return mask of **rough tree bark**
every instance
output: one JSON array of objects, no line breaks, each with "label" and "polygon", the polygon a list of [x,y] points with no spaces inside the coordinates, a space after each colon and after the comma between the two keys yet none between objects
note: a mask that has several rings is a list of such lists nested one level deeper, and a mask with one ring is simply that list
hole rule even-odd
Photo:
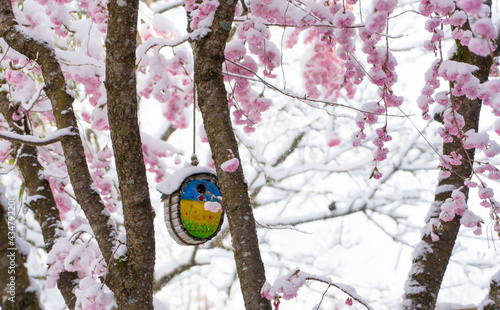
[{"label": "rough tree bark", "polygon": [[490,280],[490,290],[487,296],[483,302],[481,303],[482,307],[483,308],[479,307],[478,309],[483,310],[500,310],[500,271],[498,271]]},{"label": "rough tree bark", "polygon": [[236,1],[219,1],[219,6],[216,11],[210,33],[201,39],[193,42],[193,48],[195,57],[194,71],[198,102],[203,118],[206,131],[216,168],[223,201],[228,218],[237,269],[246,309],[271,309],[270,302],[260,296],[260,290],[265,281],[265,275],[264,266],[261,259],[253,214],[246,184],[241,166],[234,172],[225,172],[220,167],[222,163],[228,160],[228,150],[231,150],[235,157],[239,160],[238,146],[231,123],[228,106],[227,94],[223,80],[222,65],[225,58],[224,53],[226,43],[233,19]]},{"label": "rough tree bark", "polygon": [[139,127],[137,117],[137,107],[138,103],[136,91],[135,58],[137,27],[138,0],[113,0],[108,3],[109,14],[106,44],[106,81],[108,117],[122,202],[125,228],[127,235],[127,253],[126,264],[118,264],[113,268],[121,268],[121,275],[108,284],[113,288],[120,309],[153,309],[153,277],[155,257],[154,216],[150,200]]},{"label": "rough tree bark", "polygon": [[[36,220],[40,225],[45,245],[46,253],[50,252],[57,238],[65,235],[62,231],[63,227],[60,221],[60,217],[49,182],[44,178],[38,177],[43,174],[43,168],[38,159],[38,153],[36,147],[28,145],[22,145],[19,143],[13,143],[13,156],[15,156],[20,149],[20,153],[17,157],[17,166],[25,183],[26,190],[29,196],[35,196],[40,198],[30,200],[28,207],[34,212]],[[0,112],[4,117],[11,131],[18,134],[31,135],[26,116],[17,121],[13,120],[12,116],[15,110],[4,93],[0,93]],[[76,297],[73,293],[78,277],[76,272],[68,272],[66,271],[61,273],[57,283],[60,290],[66,303],[71,310],[75,308]],[[5,310],[9,308],[2,304]]]},{"label": "rough tree bark", "polygon": [[[422,239],[416,248],[409,275],[405,285],[405,292],[403,299],[402,309],[412,310],[421,309],[431,310],[435,308],[437,298],[446,269],[449,262],[460,226],[460,216],[456,215],[452,222],[441,222],[444,230],[438,234],[440,241],[433,242],[428,230],[422,235]],[[465,178],[469,178],[472,172],[471,164],[467,158],[474,159],[475,149],[464,150],[461,140],[454,137],[452,142],[443,144],[443,154],[448,155],[455,152],[463,157],[462,164],[458,166],[454,166],[451,176],[438,182],[438,188],[437,193],[428,213],[426,220],[427,226],[432,219],[438,218],[441,211],[440,207],[446,199],[451,198],[451,191],[462,186]],[[488,79],[492,58],[478,56],[469,51],[467,47],[456,42],[458,48],[452,60],[477,66],[479,69],[473,73],[482,83]],[[461,103],[459,113],[464,117],[465,123],[463,132],[473,129],[478,130],[479,116],[481,108],[481,99],[471,100],[464,96],[458,97],[451,97],[452,102]],[[462,191],[468,201],[468,188],[463,187]]]}]

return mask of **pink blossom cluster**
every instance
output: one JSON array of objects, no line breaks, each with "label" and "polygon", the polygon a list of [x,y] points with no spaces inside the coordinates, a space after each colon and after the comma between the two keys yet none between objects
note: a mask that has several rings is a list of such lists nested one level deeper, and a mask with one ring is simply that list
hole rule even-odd
[{"label": "pink blossom cluster", "polygon": [[[376,45],[378,41],[379,43],[381,30],[374,26],[370,27],[366,25],[361,32],[360,36],[363,41],[363,46],[362,51],[367,54],[367,62],[372,65],[372,66],[368,72],[371,82],[378,86],[380,95],[386,107],[397,107],[401,105],[403,101],[403,98],[394,94],[391,87],[397,82],[398,78],[395,69],[397,65],[397,60],[387,48],[377,48]],[[386,14],[390,14],[393,10],[393,6],[386,3],[384,5],[380,5],[380,7],[390,9]],[[379,14],[379,10],[367,17],[367,23],[370,16],[384,16]],[[384,24],[387,22],[385,17],[383,20]],[[378,1],[374,4],[377,8]]]},{"label": "pink blossom cluster", "polygon": [[90,113],[83,111],[82,114],[82,118],[87,122],[91,124],[92,128],[98,131],[105,131],[109,129],[109,124],[107,116],[106,93],[102,77],[93,73],[88,71],[84,71],[83,74],[80,72],[73,74],[70,72],[65,72],[65,77],[69,80],[71,80],[83,86],[84,88],[86,98],[93,108]]},{"label": "pink blossom cluster", "polygon": [[339,145],[341,142],[341,138],[338,132],[339,131],[327,131],[327,138],[326,136],[328,146],[331,147],[333,147]]},{"label": "pink blossom cluster", "polygon": [[138,72],[140,73],[138,77],[138,93],[143,97],[148,99],[152,97],[160,102],[165,118],[177,128],[181,129],[187,127],[188,121],[185,112],[186,107],[193,102],[193,88],[190,74],[192,74],[192,59],[184,49],[180,48],[175,49],[173,57],[169,59],[163,54],[159,52],[159,48],[153,48],[150,53],[142,54]]},{"label": "pink blossom cluster", "polygon": [[274,23],[292,25],[300,25],[298,24],[306,25],[315,23],[315,19],[311,16],[307,16],[304,12],[300,12],[300,10],[292,6],[288,6],[285,2],[277,0],[252,0],[250,9],[251,7],[252,16],[265,20],[270,23]]},{"label": "pink blossom cluster", "polygon": [[89,99],[89,103],[95,108],[99,103],[102,105],[101,97],[105,96],[105,90],[103,82],[102,77],[95,75],[94,76],[88,75],[83,75],[79,73],[72,74],[70,71],[65,74],[66,79],[75,81],[75,82],[80,84],[84,87],[86,95]]},{"label": "pink blossom cluster", "polygon": [[[394,94],[392,87],[397,81],[398,78],[394,68],[397,66],[397,61],[388,48],[381,48],[377,46],[382,36],[387,30],[387,18],[393,12],[397,5],[397,1],[391,0],[377,0],[373,2],[373,10],[366,16],[364,27],[360,29],[359,36],[363,43],[361,51],[367,55],[367,63],[371,66],[367,73],[372,83],[379,87],[379,91],[380,101],[365,103],[361,108],[362,112],[358,112],[355,119],[356,124],[360,130],[351,136],[351,141],[354,146],[358,146],[367,137],[364,132],[366,124],[375,124],[379,120],[377,115],[387,113],[388,107],[397,107],[402,104],[403,98]],[[340,53],[342,59],[348,60],[347,65],[346,75],[351,78],[353,84],[357,84],[361,82],[363,75],[356,60],[353,55],[354,49],[350,39],[343,38],[343,36],[351,37],[354,34],[347,29],[343,30],[336,29],[336,33],[340,33],[337,38],[342,45],[342,49]],[[393,139],[387,132],[387,124],[385,126],[376,130],[376,136],[372,141],[377,148],[374,154],[375,166],[370,177],[377,179],[382,178],[382,173],[378,170],[377,163],[386,159],[389,151],[383,144]],[[335,19],[340,26],[352,23],[353,19],[346,16],[347,23],[337,15],[343,12],[336,12]]]},{"label": "pink blossom cluster", "polygon": [[94,153],[90,152],[87,149],[86,155],[91,171],[91,176],[100,194],[104,201],[106,209],[110,212],[116,212],[118,205],[118,195],[116,186],[114,183],[113,178],[108,172],[111,165],[111,159],[113,156],[112,148],[106,147]]},{"label": "pink blossom cluster", "polygon": [[461,165],[462,161],[462,157],[461,155],[456,153],[457,152],[453,152],[452,151],[450,155],[445,155],[443,153],[440,157],[440,162],[439,166],[441,170],[439,174],[440,178],[447,178],[451,175],[451,171],[454,170],[452,166],[456,166]]},{"label": "pink blossom cluster", "polygon": [[[463,186],[452,191],[451,198],[447,198],[440,206],[441,211],[439,215],[439,221],[449,222],[453,220],[457,215],[460,216],[460,224],[469,228],[475,228],[473,232],[477,235],[481,235],[484,222],[482,218],[470,210],[466,202],[466,197],[462,191]],[[472,189],[477,189],[478,196],[481,200],[480,205],[490,209],[490,218],[493,224],[492,227],[493,231],[500,236],[500,213],[499,202],[494,199],[494,190],[482,182],[479,184],[468,179],[464,181],[464,185]],[[438,222],[433,224],[433,228],[431,232],[431,239],[435,242],[439,240],[439,234],[443,228],[441,224]],[[476,173],[482,173],[481,169],[476,169]],[[492,165],[484,165],[487,166],[492,169]]]},{"label": "pink blossom cluster", "polygon": [[37,106],[39,94],[39,86],[34,80],[34,75],[40,73],[40,68],[36,63],[23,55],[12,49],[9,49],[5,42],[2,41],[1,48],[5,51],[0,60],[0,64],[2,69],[0,75],[4,82],[2,85],[2,91],[6,92],[9,100],[19,106],[17,115],[13,115],[15,120],[19,120],[21,115],[27,114],[27,110],[30,110]]},{"label": "pink blossom cluster", "polygon": [[253,90],[250,81],[245,77],[252,78],[258,71],[258,66],[253,57],[246,54],[245,39],[246,33],[242,33],[242,39],[232,41],[227,44],[225,51],[225,56],[227,60],[224,66],[226,73],[225,81],[231,82],[231,90],[229,100],[230,107],[232,106],[237,107],[233,113],[236,125],[244,125],[245,132],[250,133],[256,130],[252,127],[257,123],[261,121],[261,114],[271,107],[271,100],[265,98],[263,94],[260,94]]},{"label": "pink blossom cluster", "polygon": [[464,133],[465,136],[463,140],[463,144],[465,149],[470,149],[474,148],[478,150],[482,150],[486,156],[490,158],[494,157],[500,153],[500,146],[495,140],[491,139],[487,132],[476,132],[472,129]]},{"label": "pink blossom cluster", "polygon": [[[450,25],[454,27],[452,34],[453,38],[460,41],[460,44],[468,47],[471,52],[481,56],[489,56],[496,48],[494,41],[498,33],[489,15],[489,11],[487,6],[483,5],[482,0],[457,0],[455,7],[455,2],[450,0],[440,1],[422,0],[419,9],[420,13],[430,17],[426,24],[426,29],[434,34],[432,38],[424,44],[427,49],[437,52],[438,45],[444,37],[444,33],[442,27],[444,25]],[[472,27],[472,32],[462,27],[467,20],[469,15],[475,21]],[[431,16],[432,13],[437,13],[439,17]]]},{"label": "pink blossom cluster", "polygon": [[81,279],[78,286],[75,290],[75,295],[77,299],[75,307],[78,309],[87,310],[99,310],[108,308],[108,306],[112,304],[113,300],[113,296],[112,292],[108,289],[102,289],[105,287],[95,275],[90,275]]},{"label": "pink blossom cluster", "polygon": [[439,219],[437,219],[431,223],[432,229],[430,235],[432,241],[436,242],[440,240],[439,235],[443,230],[443,227],[440,221],[447,222],[452,221],[457,215],[460,216],[460,223],[466,227],[475,228],[474,232],[477,236],[481,234],[481,228],[484,220],[469,209],[466,203],[466,197],[462,191],[463,187],[461,187],[452,191],[451,197],[446,199],[440,206],[441,211],[439,215]]},{"label": "pink blossom cluster", "polygon": [[451,93],[453,96],[458,97],[464,95],[470,99],[475,99],[479,94],[480,88],[480,84],[478,79],[471,74],[477,69],[477,67],[464,63],[448,60],[442,61],[436,60],[431,67],[425,74],[426,83],[417,101],[419,107],[423,112],[424,119],[430,119],[429,110],[429,105],[437,102],[441,107],[442,115],[444,126],[438,129],[438,132],[445,142],[451,142],[454,136],[459,138],[463,137],[462,129],[465,123],[464,118],[459,113],[460,105],[460,101],[452,102],[450,101],[448,92],[439,92],[433,97],[435,90],[440,86],[439,77],[448,82],[452,82],[454,86]]},{"label": "pink blossom cluster", "polygon": [[473,99],[477,98],[478,94],[479,86],[479,80],[471,74],[478,69],[476,66],[451,60],[445,60],[439,65],[438,76],[443,78],[444,80],[455,83],[451,94],[457,97],[464,95],[469,99]]},{"label": "pink blossom cluster", "polygon": [[[492,79],[487,81],[480,86],[479,95],[478,97],[482,100],[483,105],[489,106],[492,110],[493,114],[498,117],[500,116],[500,79]],[[500,122],[497,118],[494,129],[497,134],[500,135]]]},{"label": "pink blossom cluster", "polygon": [[[73,241],[63,238],[58,238],[52,249],[48,254],[47,259],[47,263],[49,267],[47,271],[47,280],[46,285],[50,288],[55,287],[61,272],[67,271],[72,272],[77,272],[79,279],[75,292],[77,299],[76,303],[78,307],[85,310],[102,309],[111,304],[113,299],[112,292],[102,290],[103,285],[99,278],[107,272],[104,260],[97,244],[94,239],[83,240],[80,234],[74,234],[78,239]],[[84,225],[86,220],[79,219],[81,223],[77,227]]]},{"label": "pink blossom cluster", "polygon": [[[301,271],[299,268],[295,268],[295,269],[276,279],[273,285],[266,281],[261,290],[261,296],[266,299],[273,302],[274,308],[275,310],[279,309],[281,299],[289,300],[297,297],[299,289],[309,280],[313,280],[324,283],[339,289],[348,295],[345,304],[349,306],[353,306],[353,299],[354,299],[363,304],[368,309],[372,309],[361,296],[359,296],[354,288],[348,285],[339,283],[333,283],[330,278],[318,276]],[[319,309],[321,304],[315,306],[314,309]]]},{"label": "pink blossom cluster", "polygon": [[347,92],[347,96],[350,98],[354,97],[355,91],[355,86],[361,83],[365,74],[364,72],[357,62],[354,56],[355,51],[354,38],[356,31],[350,27],[354,24],[355,18],[354,14],[344,8],[338,5],[336,6],[331,6],[330,12],[334,13],[333,23],[336,28],[333,34],[339,45],[337,47],[336,54],[340,59],[344,61],[345,72],[342,74],[343,78],[343,82],[342,86]]},{"label": "pink blossom cluster", "polygon": [[[45,8],[41,8],[32,4],[27,6],[29,8],[35,11],[30,12],[26,12],[26,18],[31,29],[38,31],[45,31],[37,28],[41,26],[47,22],[42,20],[36,15],[40,16],[42,14],[43,14],[45,18],[48,18],[53,25],[52,27],[55,34],[64,38],[68,36],[69,33],[68,28],[69,24],[68,22],[71,18],[70,13],[71,9],[71,5],[67,5],[72,1],[66,0],[36,0],[37,3]],[[46,14],[41,13],[43,12]]]},{"label": "pink blossom cluster", "polygon": [[[327,34],[324,30],[330,31],[325,28],[314,28],[307,31],[305,42],[312,44],[310,54],[303,66],[302,74],[307,92],[309,97],[317,99],[323,99],[332,101],[336,101],[340,94],[340,90],[344,81],[343,75],[346,70],[344,66],[344,61],[339,58],[336,53],[336,49],[333,44],[325,44],[324,40],[329,36],[334,43],[333,34]],[[349,94],[350,97],[354,94]]]},{"label": "pink blossom cluster", "polygon": [[441,212],[439,218],[446,222],[453,220],[455,214],[462,216],[468,208],[466,202],[466,198],[462,191],[456,188],[452,193],[450,198],[446,199],[444,203],[440,206]]},{"label": "pink blossom cluster", "polygon": [[271,76],[270,72],[276,68],[281,64],[281,52],[277,47],[270,39],[271,34],[269,29],[259,19],[254,19],[243,22],[238,28],[236,32],[238,39],[243,40],[247,45],[250,52],[258,57],[259,61],[265,66],[264,75]]},{"label": "pink blossom cluster", "polygon": [[[500,238],[500,203],[494,199],[494,193],[493,189],[489,187],[483,182],[478,189],[478,197],[482,200],[480,204],[482,206],[489,209],[490,220],[492,221],[493,225],[492,224],[493,231],[497,233]],[[478,233],[482,232],[479,229]],[[480,226],[477,228],[480,229]]]},{"label": "pink blossom cluster", "polygon": [[[481,200],[480,205],[485,208],[489,209],[489,215],[492,222],[491,226],[494,232],[500,237],[500,203],[494,197],[494,190],[481,180],[479,184],[468,179],[464,183],[464,185],[472,189],[477,189],[477,193],[480,200]],[[480,235],[481,233],[481,226],[482,220],[474,214],[468,213],[461,217],[461,224],[467,227],[476,227],[475,234]],[[474,172],[478,175],[488,172],[488,178],[495,180],[500,179],[500,171],[494,166],[488,163],[484,164],[479,163]],[[473,225],[475,221],[477,221],[477,226]]]},{"label": "pink blossom cluster", "polygon": [[397,66],[397,60],[387,48],[379,48],[375,45],[381,40],[381,34],[386,31],[387,23],[387,18],[395,9],[397,1],[393,0],[376,0],[373,5],[373,12],[367,15],[364,28],[360,32],[360,37],[363,42],[362,50],[367,56],[367,62],[372,65],[368,72],[371,82],[379,87],[380,96],[386,108],[391,107],[396,107],[402,104],[403,98],[394,94],[391,87],[396,83],[398,78],[394,68]]},{"label": "pink blossom cluster", "polygon": [[61,219],[65,219],[67,213],[73,209],[73,200],[69,194],[69,190],[67,187],[70,183],[62,149],[59,144],[54,144],[44,147],[37,147],[39,159],[43,164],[45,168],[44,175],[45,178],[49,183],[54,196],[55,201],[61,217]]},{"label": "pink blossom cluster", "polygon": [[266,281],[261,290],[261,295],[262,297],[274,302],[275,309],[278,309],[280,297],[286,300],[294,299],[297,295],[299,290],[305,283],[309,274],[300,271],[300,269],[296,268],[285,275],[275,280],[274,285],[272,285]]},{"label": "pink blossom cluster", "polygon": [[174,148],[173,146],[166,142],[153,137],[149,135],[144,132],[141,132],[142,148],[144,157],[144,161],[146,165],[149,172],[156,174],[156,182],[160,182],[165,176],[166,167],[164,162],[160,159],[163,158],[172,156],[175,154],[181,154],[182,152]]},{"label": "pink blossom cluster", "polygon": [[367,124],[373,124],[377,123],[378,119],[378,115],[382,114],[386,112],[386,108],[379,103],[381,102],[368,102],[363,104],[361,108],[361,112],[357,112],[355,119],[356,126],[359,128],[359,132],[352,135],[351,139],[353,146],[357,147],[361,144],[362,140],[366,139],[366,135],[364,131]]},{"label": "pink blossom cluster", "polygon": [[226,172],[234,172],[238,169],[239,165],[239,161],[238,158],[236,158],[231,150],[227,150],[228,152],[228,160],[227,160],[221,164],[221,169]]},{"label": "pink blossom cluster", "polygon": [[219,5],[219,2],[216,0],[204,0],[200,3],[194,0],[184,0],[186,10],[189,14],[190,20],[190,26],[191,30],[195,30],[201,28],[207,27],[211,27],[215,11]]},{"label": "pink blossom cluster", "polygon": [[102,33],[106,33],[107,29],[108,10],[107,9],[107,1],[99,0],[84,0],[79,2],[80,7],[85,10],[86,13],[97,26],[97,27]]},{"label": "pink blossom cluster", "polygon": [[[417,105],[422,111],[422,115],[425,120],[429,120],[431,117],[429,113],[429,106],[435,102],[432,96],[437,88],[440,86],[440,81],[438,77],[438,71],[440,63],[440,60],[435,60],[428,70],[425,72],[424,79],[426,83],[423,88],[420,95],[417,99]],[[441,105],[448,106],[447,95],[445,100],[442,97],[442,93],[439,101],[436,102]]]}]

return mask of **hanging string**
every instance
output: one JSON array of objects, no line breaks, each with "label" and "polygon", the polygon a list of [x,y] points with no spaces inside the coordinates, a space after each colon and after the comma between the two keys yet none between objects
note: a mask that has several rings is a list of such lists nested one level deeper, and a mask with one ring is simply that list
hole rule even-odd
[{"label": "hanging string", "polygon": [[197,166],[199,163],[196,153],[196,100],[196,86],[194,82],[193,83],[193,153],[191,156],[191,166]]}]

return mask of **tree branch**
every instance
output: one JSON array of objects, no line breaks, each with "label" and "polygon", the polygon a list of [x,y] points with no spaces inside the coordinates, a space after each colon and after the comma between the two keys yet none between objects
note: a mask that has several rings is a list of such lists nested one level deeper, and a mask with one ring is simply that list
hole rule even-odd
[{"label": "tree branch", "polygon": [[0,131],[0,139],[4,139],[13,142],[15,142],[32,146],[42,146],[49,145],[54,143],[59,142],[66,136],[70,136],[75,135],[71,128],[67,128],[56,131],[54,134],[44,138],[38,138],[34,136],[30,135],[21,134],[17,134],[13,132]]},{"label": "tree branch", "polygon": [[163,276],[159,279],[154,281],[153,286],[153,292],[155,293],[159,292],[162,288],[176,276],[188,270],[193,267],[198,265],[195,260],[198,248],[200,247],[196,246],[195,245],[193,252],[189,261],[176,267],[176,268],[167,274]]},{"label": "tree branch", "polygon": [[348,295],[361,304],[367,309],[369,310],[373,310],[373,309],[368,303],[366,300],[356,293],[355,289],[347,285],[339,283],[337,283],[321,278],[310,275],[305,279],[310,281],[312,281],[310,280],[321,282],[327,284],[336,288]]}]

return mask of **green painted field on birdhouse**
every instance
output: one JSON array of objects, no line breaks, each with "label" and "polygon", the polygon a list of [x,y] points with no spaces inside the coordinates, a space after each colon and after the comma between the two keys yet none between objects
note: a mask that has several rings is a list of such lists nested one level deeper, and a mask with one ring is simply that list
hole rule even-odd
[{"label": "green painted field on birdhouse", "polygon": [[206,238],[210,236],[215,233],[219,225],[221,217],[221,213],[205,210],[204,206],[205,202],[201,201],[185,200],[181,200],[180,209],[181,214],[181,218],[184,228],[193,236],[199,238]]}]

